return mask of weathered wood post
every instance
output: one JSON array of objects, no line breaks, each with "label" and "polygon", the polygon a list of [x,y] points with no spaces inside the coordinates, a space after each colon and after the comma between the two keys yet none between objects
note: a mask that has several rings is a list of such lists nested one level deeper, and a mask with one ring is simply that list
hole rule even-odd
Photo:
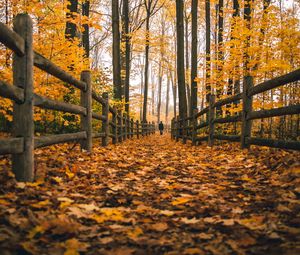
[{"label": "weathered wood post", "polygon": [[152,134],[155,134],[155,123],[156,122],[152,121]]},{"label": "weathered wood post", "polygon": [[137,119],[136,124],[136,134],[138,140],[139,138],[139,122]]},{"label": "weathered wood post", "polygon": [[93,151],[92,150],[92,93],[91,76],[90,71],[82,71],[81,76],[81,81],[82,81],[86,83],[86,87],[85,91],[81,90],[81,106],[85,107],[86,109],[86,114],[85,116],[81,115],[81,129],[86,132],[87,138],[81,141],[81,149],[87,150],[89,152]]},{"label": "weathered wood post", "polygon": [[214,138],[215,126],[214,122],[215,116],[215,106],[214,108],[215,100],[215,95],[210,95],[209,106],[208,118],[209,124],[209,133],[208,142],[209,146],[213,146],[214,144]]},{"label": "weathered wood post", "polygon": [[246,76],[245,78],[244,76],[243,93],[243,102],[242,121],[241,140],[241,147],[242,149],[246,148],[250,148],[250,146],[247,142],[247,138],[251,138],[252,120],[247,120],[248,117],[252,110],[252,106],[253,100],[252,96],[248,97],[248,92],[251,87],[253,87],[253,77],[251,76]]},{"label": "weathered wood post", "polygon": [[187,125],[188,127],[188,121],[186,116],[185,118],[184,118],[180,121],[182,121],[182,140],[183,144],[186,144],[188,132]]},{"label": "weathered wood post", "polygon": [[180,141],[179,140],[180,132],[180,118],[181,117],[177,116],[176,121],[176,142]]},{"label": "weathered wood post", "polygon": [[144,136],[144,121],[141,121],[141,135]]},{"label": "weathered wood post", "polygon": [[131,119],[131,123],[130,121],[131,127],[131,133],[130,137],[133,138],[134,136],[134,121],[132,117]]},{"label": "weathered wood post", "polygon": [[123,129],[122,122],[123,124],[122,117],[122,113],[119,109],[117,117],[118,121],[118,142],[121,143],[123,139]]},{"label": "weathered wood post", "polygon": [[148,136],[148,122],[145,122],[145,135]]},{"label": "weathered wood post", "polygon": [[113,108],[112,121],[113,125],[112,126],[112,132],[113,136],[112,141],[113,144],[116,144],[118,140],[118,131],[117,124],[118,126],[117,119],[117,110],[115,106]]},{"label": "weathered wood post", "polygon": [[102,105],[102,114],[105,118],[106,119],[102,121],[102,133],[106,134],[102,137],[102,146],[106,146],[108,145],[109,135],[109,99],[107,91],[102,94],[103,99],[105,100],[105,104]]},{"label": "weathered wood post", "polygon": [[130,134],[130,115],[129,117],[128,113],[126,113],[127,123],[127,139],[130,139],[131,135]]},{"label": "weathered wood post", "polygon": [[197,116],[196,116],[198,112],[198,109],[194,109],[192,119],[192,145],[196,145],[197,131]]},{"label": "weathered wood post", "polygon": [[127,138],[127,117],[126,113],[123,113],[123,121],[124,127],[123,140],[124,142]]},{"label": "weathered wood post", "polygon": [[14,53],[13,56],[13,85],[24,89],[24,100],[21,104],[13,103],[13,126],[12,135],[15,137],[23,137],[24,141],[24,148],[22,153],[12,155],[12,168],[16,178],[19,181],[34,181],[34,132],[33,109],[34,104],[33,99],[33,48],[32,25],[32,21],[28,14],[18,14],[14,20],[14,31],[24,39],[25,50],[23,56],[19,56]]}]

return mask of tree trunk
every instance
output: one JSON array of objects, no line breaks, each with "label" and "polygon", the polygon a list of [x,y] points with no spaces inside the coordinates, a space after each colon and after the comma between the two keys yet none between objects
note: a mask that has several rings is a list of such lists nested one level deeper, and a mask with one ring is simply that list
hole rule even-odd
[{"label": "tree trunk", "polygon": [[123,23],[124,27],[123,31],[123,35],[125,38],[125,73],[124,86],[125,106],[125,110],[128,114],[129,112],[129,98],[130,78],[130,60],[131,48],[130,43],[131,39],[129,33],[129,1],[127,0],[123,0]]},{"label": "tree trunk", "polygon": [[[234,28],[236,25],[236,18],[239,14],[239,4],[238,0],[233,0],[233,9],[234,11],[232,16],[231,31],[231,35],[230,39],[231,41],[235,39],[234,35],[233,37],[233,32]],[[233,83],[236,77],[235,78],[236,69],[238,68],[235,63],[235,65],[232,72],[229,77],[228,82],[228,86],[227,95],[232,95],[233,93]],[[236,63],[236,61],[237,60],[233,59],[232,52],[231,50],[230,54],[230,58],[229,58],[232,62]],[[232,50],[234,46],[231,46],[231,48]]]},{"label": "tree trunk", "polygon": [[205,10],[206,28],[206,101],[208,104],[211,92],[211,62],[210,64],[211,58],[211,52],[210,48],[211,44],[210,32],[211,34],[210,9],[210,0],[206,0],[205,5]]},{"label": "tree trunk", "polygon": [[112,0],[112,23],[113,43],[113,80],[114,98],[118,100],[122,100],[121,76],[120,55],[120,38],[119,17],[119,1],[117,0]]},{"label": "tree trunk", "polygon": [[162,59],[161,57],[159,69],[158,86],[158,95],[157,112],[157,121],[159,124],[160,120],[161,104],[161,97],[162,83],[163,73],[162,68],[161,64],[162,66]]},{"label": "tree trunk", "polygon": [[185,77],[187,97],[187,109],[190,109],[191,103],[190,83],[189,79],[191,78],[188,76],[190,68],[189,61],[190,61],[189,56],[189,36],[188,32],[189,18],[187,14],[187,12],[185,9],[185,54],[186,72],[186,77]]},{"label": "tree trunk", "polygon": [[[218,50],[217,55],[218,59],[217,78],[217,84],[216,89],[217,99],[220,99],[222,94],[223,94],[223,85],[224,87],[223,80],[223,63],[224,59],[223,44],[223,33],[224,17],[223,19],[224,12],[223,10],[224,6],[224,2],[223,0],[219,0],[218,9],[218,43],[217,41]],[[221,107],[217,107],[216,112],[217,110],[217,116],[218,116],[222,115],[222,111]]]},{"label": "tree trunk", "polygon": [[158,124],[160,121],[161,103],[161,95],[163,76],[163,67],[162,67],[164,59],[164,47],[165,25],[164,16],[162,16],[161,19],[161,26],[162,32],[161,30],[160,45],[160,54],[159,73],[159,78],[158,96],[157,115],[158,119],[157,117]]},{"label": "tree trunk", "polygon": [[151,112],[152,116],[156,115],[155,114],[155,88],[156,90],[155,85],[155,77],[153,73],[154,73],[152,69],[151,74],[151,86],[152,90],[151,99],[151,109],[152,107]]},{"label": "tree trunk", "polygon": [[198,91],[197,87],[197,83],[195,80],[197,77],[197,61],[198,57],[197,53],[198,41],[197,34],[198,26],[197,21],[198,23],[198,0],[192,0],[192,7],[191,11],[192,15],[192,36],[191,57],[191,97],[190,112],[190,116],[192,116],[195,109],[197,109],[197,91]]},{"label": "tree trunk", "polygon": [[[83,47],[85,51],[85,57],[88,58],[89,58],[90,47],[89,38],[89,26],[88,24],[84,24],[83,26],[82,41]],[[89,17],[90,1],[87,0],[82,3],[82,15],[87,17],[88,19]]]},{"label": "tree trunk", "polygon": [[187,115],[187,107],[186,92],[185,79],[184,58],[184,34],[183,13],[183,0],[176,0],[176,17],[177,39],[177,74],[178,84],[179,106],[179,114],[180,118],[185,118]]},{"label": "tree trunk", "polygon": [[167,79],[167,85],[166,100],[166,108],[165,117],[165,121],[166,125],[168,123],[169,107],[169,99],[170,83],[170,77],[168,74]]},{"label": "tree trunk", "polygon": [[145,63],[144,82],[144,93],[143,112],[143,117],[142,121],[145,122],[147,122],[147,108],[148,90],[148,82],[149,64],[149,54],[150,44],[149,46],[150,41],[149,37],[150,27],[150,10],[147,10],[146,23],[146,31],[145,50]]},{"label": "tree trunk", "polygon": [[[70,0],[68,5],[67,6],[67,11],[66,18],[69,19],[75,18],[74,12],[75,13],[79,12],[78,11],[78,0]],[[65,34],[65,38],[68,39],[74,39],[76,36],[76,24],[75,24],[71,22],[67,21],[66,23]]]},{"label": "tree trunk", "polygon": [[173,105],[174,117],[178,116],[177,115],[177,106],[176,108],[177,102],[177,90],[175,78],[176,74],[175,76],[175,73],[173,77],[173,71],[170,70],[170,76],[172,77],[170,77],[172,85],[173,99]]}]

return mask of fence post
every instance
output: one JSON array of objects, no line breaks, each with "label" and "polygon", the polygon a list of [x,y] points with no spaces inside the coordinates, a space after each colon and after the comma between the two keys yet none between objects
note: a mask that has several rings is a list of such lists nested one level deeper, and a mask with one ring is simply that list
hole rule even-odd
[{"label": "fence post", "polygon": [[115,106],[113,108],[114,112],[113,110],[113,114],[112,117],[113,115],[112,122],[113,122],[112,129],[113,136],[112,141],[113,144],[116,144],[118,140],[118,135],[117,120],[117,110]]},{"label": "fence post", "polygon": [[188,122],[186,119],[188,117],[184,117],[182,120],[182,140],[183,144],[186,144],[188,132],[187,128]]},{"label": "fence post", "polygon": [[92,150],[92,92],[91,79],[91,75],[89,71],[82,71],[81,74],[81,81],[85,82],[86,84],[86,89],[85,91],[81,90],[81,96],[80,101],[82,106],[86,108],[86,114],[85,116],[81,115],[81,129],[86,132],[87,138],[81,141],[81,149],[87,150],[89,152],[93,151]]},{"label": "fence post", "polygon": [[215,102],[215,95],[210,95],[209,106],[209,111],[208,115],[209,121],[209,133],[208,142],[209,146],[213,146],[214,144],[214,138],[215,126],[214,122],[215,116],[215,110],[214,106]]},{"label": "fence post", "polygon": [[136,124],[136,131],[137,139],[139,139],[139,122],[137,119]]},{"label": "fence post", "polygon": [[132,117],[131,119],[131,123],[130,121],[131,127],[131,132],[130,137],[133,138],[134,136],[134,121]]},{"label": "fence post", "polygon": [[194,109],[192,119],[192,145],[196,145],[197,131],[197,118],[196,116],[198,112],[198,109]]},{"label": "fence post", "polygon": [[130,139],[130,115],[129,117],[128,113],[126,113],[126,116],[127,120],[126,118],[127,122],[127,139]]},{"label": "fence post", "polygon": [[176,118],[176,142],[180,141],[179,140],[180,132],[180,121],[179,114]]},{"label": "fence post", "polygon": [[123,113],[123,117],[124,131],[123,141],[125,141],[127,138],[127,117],[126,113]]},{"label": "fence post", "polygon": [[14,20],[14,31],[24,39],[25,45],[25,54],[21,57],[14,53],[13,56],[13,85],[24,89],[24,102],[21,104],[13,103],[13,126],[12,135],[15,137],[23,137],[24,141],[24,149],[22,153],[12,155],[12,168],[16,178],[19,181],[34,181],[34,131],[33,108],[34,104],[33,99],[33,52],[32,21],[28,14],[18,14]]},{"label": "fence post", "polygon": [[102,133],[106,134],[104,135],[106,136],[102,137],[102,146],[107,146],[109,137],[109,99],[107,91],[102,94],[103,99],[105,100],[105,104],[102,105],[102,114],[105,118],[106,119],[102,121]]},{"label": "fence post", "polygon": [[121,143],[123,139],[123,134],[122,119],[122,113],[119,109],[117,117],[118,123],[118,140],[117,138],[118,142],[120,142]]},{"label": "fence post", "polygon": [[251,137],[252,121],[253,120],[247,120],[248,115],[250,114],[252,110],[252,106],[253,98],[248,96],[248,92],[251,87],[253,87],[253,77],[248,75],[249,76],[244,77],[243,92],[243,102],[242,121],[241,140],[241,147],[242,149],[246,148],[250,148],[250,146],[247,142],[247,138]]}]

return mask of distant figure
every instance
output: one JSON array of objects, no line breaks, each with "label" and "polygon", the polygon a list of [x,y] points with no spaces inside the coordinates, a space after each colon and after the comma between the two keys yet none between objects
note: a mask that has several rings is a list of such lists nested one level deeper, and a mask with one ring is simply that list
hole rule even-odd
[{"label": "distant figure", "polygon": [[164,126],[162,122],[163,121],[160,121],[159,126],[160,135],[163,135]]}]

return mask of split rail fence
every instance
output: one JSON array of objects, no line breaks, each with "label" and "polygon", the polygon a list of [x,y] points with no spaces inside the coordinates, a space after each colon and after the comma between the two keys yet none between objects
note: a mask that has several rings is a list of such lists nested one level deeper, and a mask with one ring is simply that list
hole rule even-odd
[{"label": "split rail fence", "polygon": [[[0,139],[0,155],[8,154],[12,154],[12,169],[18,181],[33,181],[34,177],[34,149],[60,143],[75,141],[79,141],[82,149],[92,152],[92,138],[102,138],[102,146],[107,146],[111,137],[113,145],[129,138],[138,137],[151,134],[155,132],[155,125],[152,123],[141,123],[132,119],[125,113],[123,113],[110,105],[108,94],[104,92],[101,97],[92,88],[91,75],[89,71],[82,71],[80,81],[57,66],[48,59],[33,50],[33,28],[31,18],[26,14],[20,14],[15,17],[13,30],[9,29],[5,24],[0,23],[0,42],[13,51],[13,85],[8,84],[4,81],[0,81],[0,96],[13,100],[13,121],[11,138]],[[80,132],[34,137],[34,107],[59,111],[80,115]],[[52,75],[62,81],[73,86],[81,91],[80,101],[80,105],[71,104],[54,100],[35,94],[33,90],[33,68],[34,66]],[[94,133],[92,129],[92,119],[101,120],[102,124],[101,132]],[[92,100],[96,101],[102,105],[102,113],[92,112]]]},{"label": "split rail fence", "polygon": [[[250,148],[251,145],[265,146],[286,149],[300,150],[300,141],[267,139],[258,137],[251,137],[252,121],[256,119],[260,119],[287,115],[300,114],[300,104],[293,105],[267,110],[253,111],[253,96],[290,83],[300,81],[300,68],[287,74],[264,82],[255,86],[252,86],[253,82],[251,76],[245,77],[246,88],[243,92],[215,102],[215,95],[210,95],[209,102],[209,106],[199,112],[195,110],[192,116],[182,119],[178,117],[173,118],[171,126],[171,134],[172,138],[177,140],[181,139],[185,144],[187,140],[191,140],[193,145],[195,145],[199,142],[204,141],[208,141],[209,146],[212,146],[216,140],[222,140],[236,142],[240,142],[242,148]],[[234,123],[238,122],[242,123],[241,128],[241,135],[232,135],[216,134],[215,129],[215,124]],[[223,117],[216,117],[216,113],[220,107],[232,104],[232,103],[236,104],[242,103],[242,112],[236,115]],[[200,129],[208,128],[208,135],[204,136],[198,136]],[[206,121],[200,121],[202,117]]]}]

